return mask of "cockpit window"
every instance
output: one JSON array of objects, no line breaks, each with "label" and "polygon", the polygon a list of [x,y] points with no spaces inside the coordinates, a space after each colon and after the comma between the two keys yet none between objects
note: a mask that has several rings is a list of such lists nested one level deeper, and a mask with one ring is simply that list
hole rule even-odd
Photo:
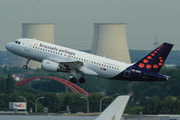
[{"label": "cockpit window", "polygon": [[16,44],[20,44],[22,42],[18,41],[15,41]]}]

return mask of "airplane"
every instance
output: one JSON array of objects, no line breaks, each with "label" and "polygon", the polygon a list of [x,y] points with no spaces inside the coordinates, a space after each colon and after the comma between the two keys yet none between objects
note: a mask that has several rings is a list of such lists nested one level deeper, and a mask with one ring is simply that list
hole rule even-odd
[{"label": "airplane", "polygon": [[6,44],[5,46],[7,50],[19,56],[27,58],[26,64],[22,67],[27,70],[29,61],[32,60],[42,62],[41,67],[43,70],[51,72],[61,72],[72,73],[70,80],[73,84],[77,82],[76,73],[80,73],[82,76],[79,80],[80,83],[85,83],[84,75],[87,75],[99,77],[115,80],[132,81],[168,81],[169,77],[165,75],[159,74],[159,72],[173,46],[173,44],[168,43],[164,43],[151,52],[143,58],[135,63],[129,64],[122,62],[99,56],[87,53],[69,48],[49,43],[34,39],[26,38],[21,38],[16,40],[12,42]]}]

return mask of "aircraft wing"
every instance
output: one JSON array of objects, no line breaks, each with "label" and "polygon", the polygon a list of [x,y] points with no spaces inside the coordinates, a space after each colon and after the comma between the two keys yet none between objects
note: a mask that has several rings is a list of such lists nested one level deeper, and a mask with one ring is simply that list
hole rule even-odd
[{"label": "aircraft wing", "polygon": [[57,63],[61,63],[65,65],[69,66],[70,69],[78,69],[78,70],[82,69],[83,65],[84,66],[83,62],[76,60],[64,60],[56,58],[50,57],[48,59],[53,61]]},{"label": "aircraft wing", "polygon": [[70,69],[78,69],[78,70],[82,69],[84,65],[83,62],[79,61],[67,61],[65,62],[60,62],[67,65],[68,65]]},{"label": "aircraft wing", "polygon": [[88,68],[84,67],[84,63],[80,61],[76,60],[67,60],[69,59],[65,60],[62,60],[57,58],[49,57],[50,58],[46,58],[57,63],[66,65],[70,68],[68,69],[74,70],[78,70],[82,72],[84,74],[96,76],[99,76],[97,75],[99,74],[94,71]]},{"label": "aircraft wing", "polygon": [[126,95],[122,96],[118,96],[105,110],[94,120],[120,120],[122,116],[123,113],[128,101],[130,96],[129,95]]}]

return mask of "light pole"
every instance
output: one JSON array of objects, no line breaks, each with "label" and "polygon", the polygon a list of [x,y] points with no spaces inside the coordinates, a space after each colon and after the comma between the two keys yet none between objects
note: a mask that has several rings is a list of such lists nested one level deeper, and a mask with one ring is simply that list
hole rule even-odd
[{"label": "light pole", "polygon": [[107,97],[103,97],[100,101],[100,111],[101,113],[101,108],[102,100],[106,98],[108,98],[108,95]]},{"label": "light pole", "polygon": [[37,103],[38,99],[41,99],[45,97],[43,96],[44,97],[40,97],[36,99],[36,105],[35,103],[36,112],[37,114]]},{"label": "light pole", "polygon": [[21,96],[19,96],[19,98],[23,98],[24,100],[25,102],[26,100],[26,114],[27,112],[27,101],[25,97]]},{"label": "light pole", "polygon": [[87,100],[87,113],[89,113],[89,100],[85,97],[79,97]]}]

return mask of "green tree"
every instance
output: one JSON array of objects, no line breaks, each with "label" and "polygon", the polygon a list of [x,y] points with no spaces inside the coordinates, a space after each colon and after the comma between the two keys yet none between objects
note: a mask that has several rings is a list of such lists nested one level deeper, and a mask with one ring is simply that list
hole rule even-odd
[{"label": "green tree", "polygon": [[64,105],[69,106],[71,110],[72,113],[79,112],[86,112],[87,108],[86,110],[87,103],[86,100],[79,98],[83,96],[77,93],[71,92],[69,92],[65,94],[63,103],[61,104]]},{"label": "green tree", "polygon": [[160,104],[160,98],[158,96],[154,96],[150,98],[147,102],[142,112],[144,113],[142,114],[159,114]]},{"label": "green tree", "polygon": [[160,113],[163,114],[176,114],[177,110],[176,112],[175,105],[176,97],[169,96],[167,97],[161,102],[161,106]]},{"label": "green tree", "polygon": [[8,110],[9,100],[9,98],[7,94],[1,93],[0,96],[0,109],[1,111],[5,111]]},{"label": "green tree", "polygon": [[58,112],[59,111],[60,103],[61,105],[59,98],[58,100],[58,96],[54,93],[42,93],[41,96],[44,96],[44,99],[41,99],[41,102],[44,107],[47,107],[50,112]]},{"label": "green tree", "polygon": [[4,78],[2,77],[1,76],[0,85],[1,89],[0,87],[1,93],[7,93],[7,84]]},{"label": "green tree", "polygon": [[15,84],[14,80],[10,74],[9,74],[6,80],[7,88],[7,94],[9,94],[15,90],[15,85],[13,84]]}]

